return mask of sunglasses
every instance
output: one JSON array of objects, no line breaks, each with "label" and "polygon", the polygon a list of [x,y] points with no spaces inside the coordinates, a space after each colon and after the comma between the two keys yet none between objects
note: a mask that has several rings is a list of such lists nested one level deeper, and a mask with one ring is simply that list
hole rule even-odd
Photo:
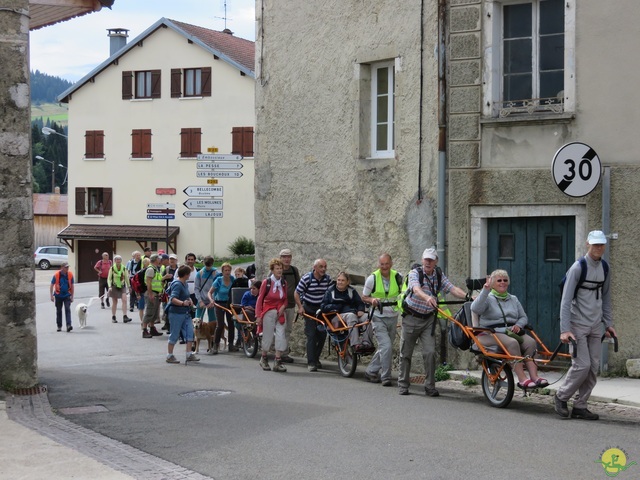
[{"label": "sunglasses", "polygon": [[499,283],[507,283],[510,281],[506,279],[496,279],[496,282]]}]

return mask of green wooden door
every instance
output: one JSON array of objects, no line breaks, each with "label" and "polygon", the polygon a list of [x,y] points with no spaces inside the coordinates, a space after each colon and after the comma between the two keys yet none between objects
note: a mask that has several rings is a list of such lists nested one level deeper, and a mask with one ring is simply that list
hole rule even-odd
[{"label": "green wooden door", "polygon": [[559,284],[568,269],[574,261],[575,241],[575,217],[525,217],[521,218],[506,218],[488,219],[488,246],[487,257],[488,273],[498,268],[506,270],[509,274],[511,280],[509,292],[517,296],[522,304],[529,319],[529,323],[539,335],[549,349],[553,350],[559,341],[559,311],[560,297]]}]

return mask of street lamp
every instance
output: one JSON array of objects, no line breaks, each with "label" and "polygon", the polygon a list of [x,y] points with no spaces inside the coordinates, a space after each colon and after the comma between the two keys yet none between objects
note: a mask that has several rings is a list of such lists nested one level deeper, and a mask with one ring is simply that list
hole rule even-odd
[{"label": "street lamp", "polygon": [[[37,155],[39,156],[35,156],[36,159],[50,163],[52,166],[52,170],[51,174],[52,178],[51,183],[52,181],[51,189],[51,193],[54,193],[55,189],[55,168],[56,164],[52,161],[46,159],[41,156]],[[66,168],[63,164],[58,164],[58,167],[61,167]]]},{"label": "street lamp", "polygon": [[68,136],[64,135],[49,127],[43,127],[41,131],[45,135],[55,134],[63,137],[68,139]]}]

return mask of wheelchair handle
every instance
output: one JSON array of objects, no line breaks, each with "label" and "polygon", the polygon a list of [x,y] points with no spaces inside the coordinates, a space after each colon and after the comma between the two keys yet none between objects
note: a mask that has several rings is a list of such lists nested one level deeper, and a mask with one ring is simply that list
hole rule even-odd
[{"label": "wheelchair handle", "polygon": [[[614,342],[614,352],[618,353],[618,339],[616,335],[612,333],[610,333],[610,337],[613,338]],[[606,338],[606,334],[603,334],[601,339],[601,343]]]}]

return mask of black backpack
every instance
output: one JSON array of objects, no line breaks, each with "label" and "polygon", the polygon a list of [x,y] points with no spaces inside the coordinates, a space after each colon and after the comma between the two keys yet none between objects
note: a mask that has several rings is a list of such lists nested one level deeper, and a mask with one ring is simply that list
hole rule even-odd
[{"label": "black backpack", "polygon": [[[580,288],[591,290],[599,290],[599,293],[601,293],[604,282],[595,282],[586,280],[587,270],[587,262],[584,256],[578,259],[581,270],[578,282],[575,289],[572,299],[575,299]],[[607,262],[603,259],[601,260],[604,272],[605,282],[609,272],[609,266]],[[566,273],[559,285],[561,296],[563,292],[566,281]],[[584,286],[583,283],[588,283],[594,285],[593,287]]]},{"label": "black backpack", "polygon": [[[471,347],[472,341],[458,325],[453,322],[448,322],[447,327],[447,335],[450,345],[461,350],[467,350]],[[472,326],[471,315],[471,302],[465,302],[462,307],[453,317],[464,326]]]}]

